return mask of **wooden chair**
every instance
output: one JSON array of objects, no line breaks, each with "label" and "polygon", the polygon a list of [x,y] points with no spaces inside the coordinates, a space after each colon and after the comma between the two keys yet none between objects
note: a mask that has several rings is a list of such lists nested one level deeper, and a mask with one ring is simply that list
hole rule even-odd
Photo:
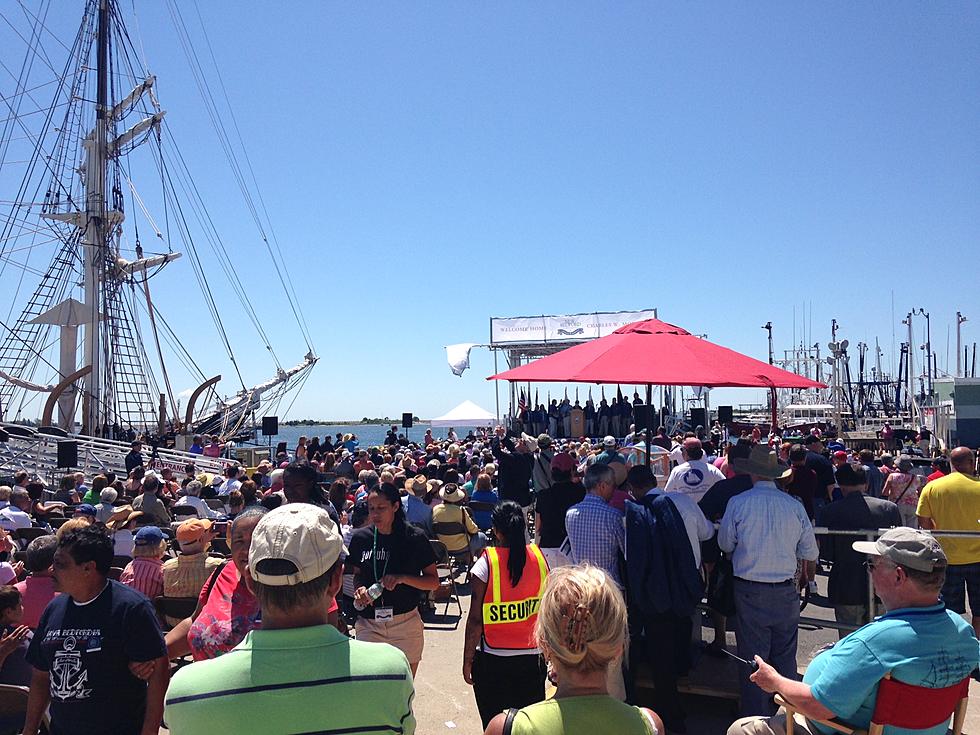
[{"label": "wooden chair", "polygon": [[[880,681],[874,709],[867,735],[881,735],[886,726],[915,730],[924,730],[949,721],[952,715],[952,735],[962,735],[967,707],[970,677],[948,687],[936,689],[907,684],[891,677],[889,672]],[[787,712],[786,735],[794,735],[793,716],[796,710],[777,693],[775,702]],[[818,722],[846,735],[857,735],[864,732],[835,720],[815,720]]]},{"label": "wooden chair", "polygon": [[[450,592],[450,596],[446,598],[443,616],[447,614],[451,602],[455,599],[458,609],[457,625],[462,616],[463,612],[455,581],[453,570],[453,563],[446,546],[443,542],[436,540],[430,540],[430,544],[433,552],[436,558],[436,566],[437,574],[441,585],[444,581],[448,581]],[[442,576],[441,571],[445,571],[448,576]]]},{"label": "wooden chair", "polygon": [[[20,726],[15,729],[18,733],[23,727],[23,721],[26,717],[29,692],[29,687],[4,684],[0,684],[0,722],[11,723],[18,719],[20,720]],[[50,718],[47,708],[42,716],[42,723],[41,732],[45,735],[50,732]]]}]

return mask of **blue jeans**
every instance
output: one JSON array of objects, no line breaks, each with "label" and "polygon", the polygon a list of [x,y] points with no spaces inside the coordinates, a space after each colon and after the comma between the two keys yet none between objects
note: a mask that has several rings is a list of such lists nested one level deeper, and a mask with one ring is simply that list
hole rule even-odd
[{"label": "blue jeans", "polygon": [[[771,665],[782,675],[795,680],[799,679],[796,661],[799,613],[799,596],[792,582],[776,585],[757,583],[736,578],[734,583],[736,615],[736,635],[738,655],[751,662],[756,654]],[[741,703],[741,716],[755,715],[772,716],[776,710],[771,697],[748,679],[750,672],[746,670],[740,675]]]}]

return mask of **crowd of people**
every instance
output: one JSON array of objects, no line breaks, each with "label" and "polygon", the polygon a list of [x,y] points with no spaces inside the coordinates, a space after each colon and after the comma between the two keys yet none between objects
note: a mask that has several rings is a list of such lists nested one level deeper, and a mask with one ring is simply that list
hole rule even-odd
[{"label": "crowd of people", "polygon": [[[584,734],[604,725],[625,734],[687,732],[677,682],[691,671],[692,629],[706,604],[716,630],[704,653],[726,657],[728,619],[734,618],[736,654],[757,666],[740,672],[741,713],[731,733],[782,733],[787,723],[772,694],[792,703],[805,733],[826,733],[815,720],[836,717],[866,729],[880,676],[887,672],[909,684],[940,688],[958,683],[980,665],[980,615],[967,625],[959,615],[980,606],[980,539],[942,536],[942,530],[976,530],[980,499],[975,453],[963,446],[933,460],[927,475],[908,456],[850,450],[815,433],[791,440],[749,433],[733,442],[659,432],[649,441],[631,429],[625,439],[563,438],[564,429],[530,434],[503,428],[409,444],[393,426],[382,446],[361,448],[353,435],[301,443],[249,469],[228,461],[221,476],[198,471],[191,460],[181,474],[155,468],[136,440],[125,460],[127,475],[69,473],[53,493],[25,468],[0,490],[0,682],[31,687],[26,716],[0,719],[0,731],[36,733],[46,716],[57,733],[156,733],[162,722],[175,734],[214,732],[415,732],[414,680],[426,649],[422,617],[444,592],[436,565],[466,573],[471,597],[460,664],[486,733]],[[843,640],[813,661],[800,682],[796,661],[801,591],[811,590],[819,564],[831,563],[828,593]],[[841,535],[816,536],[814,527],[857,532],[893,528],[876,541]],[[639,698],[641,671],[649,671],[654,698],[640,703]],[[866,564],[879,602],[870,610]]]}]

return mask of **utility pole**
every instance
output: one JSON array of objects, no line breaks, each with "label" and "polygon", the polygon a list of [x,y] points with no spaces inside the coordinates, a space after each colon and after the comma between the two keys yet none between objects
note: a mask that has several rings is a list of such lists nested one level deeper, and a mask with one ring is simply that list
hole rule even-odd
[{"label": "utility pole", "polygon": [[902,323],[907,326],[908,334],[908,348],[906,353],[907,361],[906,381],[907,397],[909,404],[910,418],[915,419],[915,412],[914,397],[915,393],[913,361],[913,331],[912,322],[913,312],[909,311]]},{"label": "utility pole", "polygon": [[961,370],[961,358],[963,354],[961,343],[961,332],[962,324],[967,321],[967,318],[957,311],[956,316],[956,352],[957,356],[956,365],[956,377],[963,377]]},{"label": "utility pole", "polygon": [[767,321],[767,323],[761,327],[768,331],[768,356],[769,364],[774,365],[773,341],[772,332],[772,325],[771,321]]}]

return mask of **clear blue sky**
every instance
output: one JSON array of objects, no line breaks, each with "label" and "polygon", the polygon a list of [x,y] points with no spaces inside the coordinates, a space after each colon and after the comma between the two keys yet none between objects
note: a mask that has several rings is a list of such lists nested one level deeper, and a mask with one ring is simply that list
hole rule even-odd
[{"label": "clear blue sky", "polygon": [[[923,306],[933,315],[933,343],[944,368],[947,330],[958,308],[970,318],[963,335],[972,344],[980,317],[975,265],[980,225],[980,6],[968,3],[374,3],[238,3],[210,0],[199,6],[279,240],[283,245],[321,360],[291,416],[329,418],[442,413],[467,397],[493,410],[492,358],[474,350],[471,371],[456,379],[445,364],[444,344],[487,341],[490,316],[646,308],[714,341],[766,359],[765,321],[773,321],[777,351],[791,347],[794,308],[812,307],[812,341],[829,342],[831,317],[851,342],[880,340],[885,352],[908,309]],[[164,2],[137,2],[139,29],[168,119],[235,257],[284,364],[299,361],[305,346],[261,259],[262,250],[203,113]],[[160,278],[156,298],[210,372],[228,371],[185,261]],[[225,296],[243,370],[257,383],[269,372],[269,361],[230,296]],[[207,54],[193,2],[180,3],[202,57]],[[759,399],[750,391],[717,391],[712,404]],[[51,26],[71,33],[78,18],[62,6]],[[1,53],[10,64],[22,55],[10,47]]]}]

